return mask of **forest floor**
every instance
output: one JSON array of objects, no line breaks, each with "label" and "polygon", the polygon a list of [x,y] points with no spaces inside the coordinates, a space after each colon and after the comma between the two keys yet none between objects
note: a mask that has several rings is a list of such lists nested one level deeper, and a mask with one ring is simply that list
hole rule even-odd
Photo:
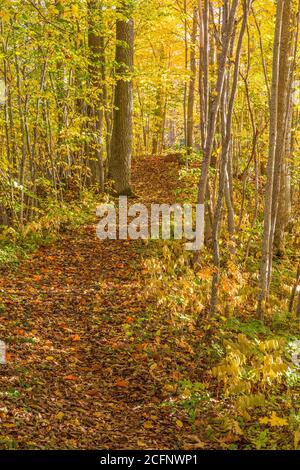
[{"label": "forest floor", "polygon": [[[289,387],[274,379],[286,372],[284,344],[292,338],[299,339],[299,328],[289,321],[268,327],[255,320],[248,283],[233,295],[241,295],[241,308],[228,317],[222,303],[219,318],[213,319],[205,314],[200,302],[205,304],[211,278],[210,255],[203,254],[202,266],[197,273],[180,264],[182,246],[176,253],[176,243],[171,242],[171,250],[161,241],[100,241],[96,236],[96,207],[91,207],[91,223],[62,232],[56,242],[41,247],[17,265],[0,270],[0,338],[7,344],[7,365],[0,365],[0,449],[294,449],[300,443],[299,374],[290,370]],[[140,158],[134,163],[133,184],[136,196],[131,203],[174,203],[178,197],[179,176],[182,169],[180,159],[174,156]],[[211,370],[221,362],[221,381],[217,381]],[[230,292],[235,267],[230,263],[227,285]],[[234,384],[237,390],[230,396],[225,392]],[[233,353],[225,357],[226,344]],[[158,291],[152,289],[157,281]],[[236,357],[243,360],[236,364]]]},{"label": "forest floor", "polygon": [[[0,366],[0,413],[1,425],[0,448],[66,449],[95,448],[125,449],[146,448],[177,448],[183,445],[183,423],[166,407],[161,406],[164,384],[153,376],[156,353],[155,348],[141,343],[134,333],[128,333],[128,329],[142,318],[150,302],[140,297],[148,282],[143,273],[143,244],[138,241],[101,241],[96,238],[95,223],[74,231],[65,231],[54,244],[39,249],[16,268],[0,274],[1,339],[8,344],[7,365]],[[179,163],[176,157],[158,157],[139,160],[134,167],[134,186],[140,202],[173,202],[177,179]],[[154,331],[160,330],[152,318]],[[153,345],[157,339],[154,334]]]}]

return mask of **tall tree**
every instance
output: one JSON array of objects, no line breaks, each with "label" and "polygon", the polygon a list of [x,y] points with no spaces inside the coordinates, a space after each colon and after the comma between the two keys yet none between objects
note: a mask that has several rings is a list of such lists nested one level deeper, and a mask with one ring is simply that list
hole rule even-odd
[{"label": "tall tree", "polygon": [[209,101],[209,69],[208,65],[209,45],[209,1],[207,0],[199,0],[198,6],[199,12],[199,48],[200,52],[199,69],[199,89],[200,111],[200,121],[201,143],[201,148],[204,153],[205,144],[207,133],[207,121]]},{"label": "tall tree", "polygon": [[292,0],[278,0],[277,6],[273,53],[272,88],[271,92],[270,113],[269,150],[267,173],[264,216],[264,225],[259,291],[257,312],[262,321],[264,317],[265,306],[269,293],[272,271],[273,249],[275,229],[278,210],[280,186],[282,171],[282,167],[284,160],[283,156],[285,151],[287,122],[289,122],[289,111],[291,87],[289,81],[289,60],[291,49],[291,26]]},{"label": "tall tree", "polygon": [[227,114],[225,120],[226,124],[224,129],[225,135],[222,146],[218,199],[214,216],[213,227],[213,246],[215,270],[213,276],[211,298],[211,313],[214,314],[216,309],[218,297],[218,292],[220,277],[220,265],[219,242],[219,236],[223,207],[223,203],[228,177],[228,165],[229,155],[232,133],[232,122],[234,106],[237,89],[242,48],[243,40],[247,25],[248,17],[252,2],[252,0],[244,0],[244,8],[243,19],[238,41],[235,56],[235,64],[233,77],[233,81],[231,89]]},{"label": "tall tree", "polygon": [[116,53],[115,57],[116,63],[116,82],[114,98],[113,126],[111,146],[111,153],[109,161],[109,176],[114,182],[114,188],[118,194],[128,195],[132,195],[131,184],[131,171],[133,128],[133,83],[132,79],[134,54],[134,22],[132,16],[132,6],[130,0],[122,0],[117,12],[118,16],[116,24]]},{"label": "tall tree", "polygon": [[[208,179],[211,160],[219,110],[221,101],[226,72],[227,63],[230,53],[230,46],[232,42],[232,35],[234,30],[238,5],[238,0],[234,0],[230,6],[230,2],[226,0],[224,4],[224,8],[229,9],[228,20],[224,26],[223,35],[222,47],[219,60],[217,81],[213,99],[208,112],[208,116],[207,133],[204,144],[204,153],[198,187],[198,203],[204,205],[206,198],[208,186]],[[200,229],[201,231],[200,238],[204,240],[205,221],[203,218]]]},{"label": "tall tree", "polygon": [[[283,50],[284,58],[284,67],[282,67],[282,81],[286,83],[285,88],[286,90],[283,95],[285,99],[284,105],[286,109],[281,114],[281,127],[283,127],[282,136],[282,152],[278,154],[282,156],[282,161],[280,179],[280,195],[278,203],[278,211],[275,223],[274,245],[275,251],[275,255],[281,255],[285,247],[285,232],[290,220],[292,207],[291,174],[291,161],[294,143],[293,122],[294,106],[292,94],[293,81],[296,68],[299,37],[300,21],[300,1],[298,0],[298,12],[289,11],[291,7],[287,7],[285,10],[286,19],[283,18],[284,23],[283,28],[286,30],[282,32],[287,36],[285,41],[286,45],[285,50]],[[293,17],[293,24],[289,24],[289,16]]]},{"label": "tall tree", "polygon": [[88,5],[88,37],[89,59],[89,67],[88,65],[91,91],[91,98],[87,108],[87,112],[89,121],[89,143],[87,146],[87,155],[90,168],[90,179],[92,184],[98,183],[103,191],[104,189],[104,171],[102,142],[104,114],[104,96],[103,89],[105,85],[103,82],[103,65],[105,60],[104,49],[104,40],[100,18],[102,13],[102,3],[98,0],[89,0]]},{"label": "tall tree", "polygon": [[196,70],[197,72],[196,63],[196,43],[198,20],[198,9],[195,4],[193,12],[193,22],[191,38],[190,53],[190,75],[188,95],[187,116],[187,141],[186,143],[188,155],[192,152],[193,148],[194,124],[194,110],[195,96],[195,92]]}]

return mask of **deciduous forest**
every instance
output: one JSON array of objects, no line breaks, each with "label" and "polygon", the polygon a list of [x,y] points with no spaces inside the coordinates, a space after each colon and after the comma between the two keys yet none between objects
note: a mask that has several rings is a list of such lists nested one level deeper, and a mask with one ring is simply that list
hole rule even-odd
[{"label": "deciduous forest", "polygon": [[[300,0],[0,0],[0,450],[77,450],[81,449],[144,450],[300,450],[300,71],[299,50]],[[130,221],[139,214],[133,208],[143,204],[146,212],[154,205],[169,206],[169,236],[128,236],[100,239],[96,230],[102,206],[119,213],[119,199],[127,197]],[[200,242],[194,250],[186,249],[186,237],[175,228],[176,209],[186,207],[203,209],[192,220],[195,236]]]}]

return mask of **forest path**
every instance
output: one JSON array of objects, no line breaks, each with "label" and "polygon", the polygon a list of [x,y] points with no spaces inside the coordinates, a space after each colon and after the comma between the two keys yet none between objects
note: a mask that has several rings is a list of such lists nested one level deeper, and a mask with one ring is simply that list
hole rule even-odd
[{"label": "forest path", "polygon": [[[0,282],[1,336],[8,344],[8,365],[0,367],[0,415],[1,421],[0,448],[81,449],[97,449],[174,448],[180,446],[180,428],[169,408],[161,407],[162,384],[154,380],[150,369],[153,364],[151,353],[143,354],[143,345],[136,343],[134,335],[128,335],[128,329],[142,318],[148,304],[139,294],[145,287],[142,262],[143,245],[139,242],[123,241],[100,241],[95,236],[95,224],[74,232],[67,232],[53,245],[39,250],[16,270],[3,275]],[[177,187],[179,163],[175,157],[147,157],[137,161],[134,166],[133,184],[140,202],[172,202],[175,198],[173,190]]]}]

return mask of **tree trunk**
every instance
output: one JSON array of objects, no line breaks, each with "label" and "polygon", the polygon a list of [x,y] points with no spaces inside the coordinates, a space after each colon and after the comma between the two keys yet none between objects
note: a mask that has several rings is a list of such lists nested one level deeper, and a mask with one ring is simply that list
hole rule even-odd
[{"label": "tree trunk", "polygon": [[272,218],[269,255],[270,257],[269,265],[270,267],[268,275],[268,286],[270,286],[272,270],[273,252],[274,237],[278,213],[279,199],[283,197],[280,193],[280,188],[282,176],[283,166],[286,160],[286,138],[288,130],[288,125],[292,123],[289,118],[289,113],[291,101],[291,93],[289,80],[290,76],[290,59],[292,52],[291,48],[292,42],[291,28],[292,26],[291,20],[292,14],[292,0],[285,0],[282,18],[282,25],[280,47],[279,68],[278,91],[278,100],[277,133],[275,156],[273,189],[272,210]]},{"label": "tree trunk", "polygon": [[285,4],[285,0],[278,0],[276,15],[276,22],[274,38],[272,76],[272,85],[270,107],[270,120],[269,143],[269,152],[267,170],[267,180],[265,192],[264,225],[262,249],[262,254],[260,270],[259,293],[257,311],[259,318],[263,321],[264,317],[265,303],[268,297],[270,266],[270,258],[272,223],[272,207],[273,195],[274,173],[277,137],[278,117],[278,99],[279,77],[280,53],[282,25],[283,11]]},{"label": "tree trunk", "polygon": [[236,50],[235,61],[235,65],[231,90],[226,121],[225,137],[222,145],[221,168],[220,166],[219,188],[218,199],[214,216],[213,229],[213,245],[215,270],[213,274],[211,297],[211,307],[210,305],[211,314],[215,314],[218,299],[218,295],[220,276],[220,264],[219,241],[219,235],[222,216],[224,194],[225,196],[227,171],[231,139],[231,133],[233,112],[238,82],[240,61],[243,39],[246,29],[249,11],[251,6],[252,0],[247,0],[244,5],[244,9],[243,20]]},{"label": "tree trunk", "polygon": [[[216,86],[215,95],[209,112],[208,121],[207,134],[204,151],[204,155],[201,167],[201,172],[198,187],[198,204],[204,205],[207,191],[207,186],[208,176],[212,153],[217,121],[217,118],[220,106],[224,82],[228,57],[230,51],[230,47],[235,24],[236,15],[238,4],[238,0],[233,0],[229,15],[228,22],[224,30],[222,50],[220,56],[218,77]],[[204,239],[205,223],[204,218],[201,222],[200,231],[201,229],[200,239]],[[197,254],[195,259],[197,260]]]},{"label": "tree trunk", "polygon": [[100,25],[95,23],[95,13],[101,14],[101,3],[97,0],[90,0],[88,3],[89,25],[88,36],[89,58],[89,68],[90,85],[92,93],[91,99],[92,103],[87,106],[87,112],[89,120],[89,143],[87,147],[87,156],[90,169],[90,180],[91,184],[99,184],[102,191],[104,190],[104,176],[103,153],[102,139],[104,115],[103,110],[102,69],[102,65],[104,61],[104,37],[98,29]]},{"label": "tree trunk", "polygon": [[111,147],[111,152],[109,164],[109,177],[114,181],[114,188],[118,194],[128,195],[132,195],[131,184],[131,167],[132,151],[133,129],[133,83],[132,78],[134,50],[134,23],[131,14],[130,1],[124,0],[118,12],[122,16],[117,20],[116,29],[116,38],[117,42],[116,47],[116,81],[114,101],[113,124]]},{"label": "tree trunk", "polygon": [[196,44],[197,26],[198,16],[197,12],[197,8],[195,5],[193,13],[193,23],[191,39],[190,54],[190,72],[191,74],[189,82],[188,102],[187,113],[187,153],[190,154],[193,149],[194,118],[195,87],[196,75]]},{"label": "tree trunk", "polygon": [[200,121],[201,143],[201,149],[204,154],[205,145],[207,134],[207,124],[209,93],[208,64],[209,46],[208,47],[209,34],[209,30],[208,21],[209,11],[208,0],[204,0],[204,4],[202,7],[202,0],[199,0],[199,35],[200,39],[199,44],[200,53],[199,70],[199,87],[200,109]]}]

